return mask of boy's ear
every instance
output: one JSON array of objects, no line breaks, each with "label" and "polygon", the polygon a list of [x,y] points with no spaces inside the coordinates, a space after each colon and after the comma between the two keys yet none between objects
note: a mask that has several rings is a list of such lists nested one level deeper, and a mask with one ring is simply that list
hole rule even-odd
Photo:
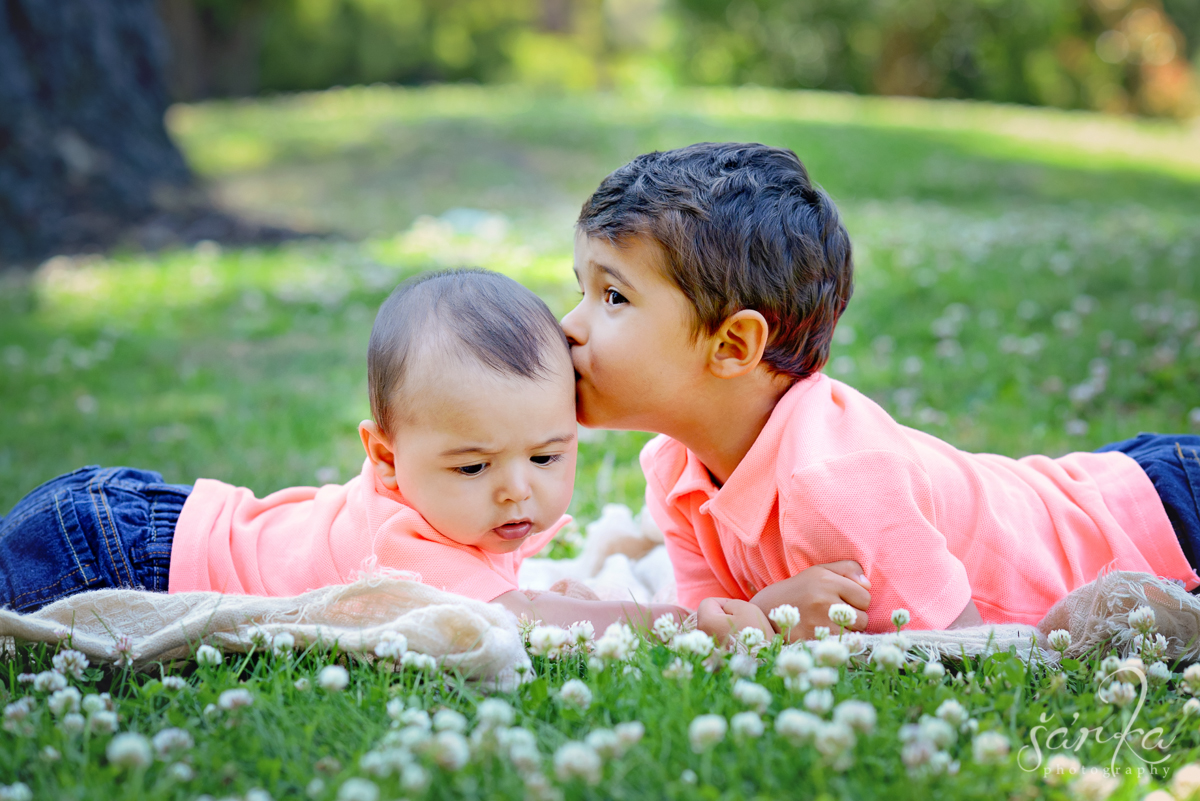
[{"label": "boy's ear", "polygon": [[759,365],[768,342],[770,331],[764,316],[756,310],[743,309],[728,317],[710,340],[712,349],[709,358],[709,370],[715,376],[721,378],[734,378],[750,373]]},{"label": "boy's ear", "polygon": [[395,454],[390,440],[386,437],[373,420],[365,420],[360,423],[358,430],[368,458],[372,463],[376,473],[386,488],[394,490],[398,490],[395,465]]}]

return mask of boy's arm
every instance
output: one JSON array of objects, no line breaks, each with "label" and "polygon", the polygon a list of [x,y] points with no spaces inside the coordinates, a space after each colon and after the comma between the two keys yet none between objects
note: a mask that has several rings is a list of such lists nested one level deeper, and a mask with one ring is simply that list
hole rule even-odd
[{"label": "boy's arm", "polygon": [[689,614],[688,610],[674,605],[662,604],[641,605],[633,601],[605,601],[577,599],[551,592],[530,592],[514,590],[498,596],[493,602],[501,604],[519,618],[523,615],[529,619],[565,628],[576,622],[585,621],[591,622],[598,636],[612,623],[627,623],[633,627],[650,628],[657,618],[665,614],[674,614],[677,623],[682,624]]}]

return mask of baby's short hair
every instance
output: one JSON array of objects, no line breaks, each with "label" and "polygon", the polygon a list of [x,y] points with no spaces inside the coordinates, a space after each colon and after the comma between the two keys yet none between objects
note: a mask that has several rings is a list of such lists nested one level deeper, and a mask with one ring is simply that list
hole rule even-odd
[{"label": "baby's short hair", "polygon": [[665,275],[683,292],[695,310],[695,334],[713,334],[730,315],[744,308],[761,312],[770,327],[770,338],[762,360],[773,372],[800,380],[821,369],[828,359],[833,330],[853,291],[853,270],[850,239],[829,196],[812,183],[803,165],[793,151],[757,144],[703,143],[669,151],[641,155],[608,176],[583,206],[577,225],[586,236],[603,238],[617,245],[630,236],[647,236],[665,251]]},{"label": "baby's short hair", "polygon": [[557,350],[569,360],[569,346],[558,322],[541,298],[509,277],[481,269],[457,269],[421,275],[400,284],[382,304],[375,319],[368,347],[368,384],[372,416],[384,435],[393,436],[395,423],[407,416],[405,388],[415,361],[433,355],[455,355],[469,359],[499,374],[533,379],[550,377],[555,366],[551,352]]}]

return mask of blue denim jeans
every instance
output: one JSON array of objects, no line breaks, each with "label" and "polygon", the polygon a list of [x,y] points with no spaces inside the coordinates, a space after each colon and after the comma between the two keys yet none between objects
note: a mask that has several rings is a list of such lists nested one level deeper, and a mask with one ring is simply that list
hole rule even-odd
[{"label": "blue denim jeans", "polygon": [[1143,433],[1131,439],[1102,446],[1097,452],[1122,452],[1134,459],[1148,475],[1162,502],[1187,560],[1194,569],[1200,569],[1200,452],[1200,435],[1163,435]]},{"label": "blue denim jeans", "polygon": [[92,465],[54,479],[29,492],[0,522],[0,607],[27,613],[73,593],[102,588],[136,588],[167,592],[171,549],[176,522],[192,486],[164,484],[159,473],[128,468],[99,468]]}]

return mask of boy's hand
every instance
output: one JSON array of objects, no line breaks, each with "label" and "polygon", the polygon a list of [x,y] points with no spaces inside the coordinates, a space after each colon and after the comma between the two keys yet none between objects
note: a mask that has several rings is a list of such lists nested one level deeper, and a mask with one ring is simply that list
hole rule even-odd
[{"label": "boy's hand", "polygon": [[811,639],[816,626],[826,626],[835,632],[837,628],[828,617],[830,605],[838,603],[846,603],[858,610],[857,620],[849,626],[850,630],[860,631],[866,628],[870,601],[869,582],[858,563],[850,559],[811,567],[790,578],[768,586],[751,599],[751,603],[760,609],[765,616],[776,607],[788,603],[800,611],[801,623],[789,632],[789,641]]},{"label": "boy's hand", "polygon": [[758,628],[769,639],[773,636],[774,628],[762,610],[751,602],[721,598],[707,598],[702,601],[697,611],[697,628],[712,636],[719,645],[724,645],[728,639],[744,628]]}]

